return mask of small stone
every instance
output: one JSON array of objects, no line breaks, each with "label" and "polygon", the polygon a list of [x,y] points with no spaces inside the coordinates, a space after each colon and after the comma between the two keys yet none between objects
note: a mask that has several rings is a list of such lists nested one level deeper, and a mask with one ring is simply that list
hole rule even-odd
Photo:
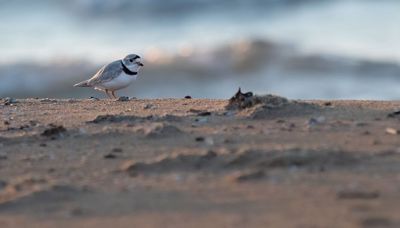
[{"label": "small stone", "polygon": [[188,95],[183,98],[187,99],[192,99],[192,97]]},{"label": "small stone", "polygon": [[48,129],[44,130],[41,135],[43,136],[50,137],[54,138],[54,137],[58,136],[62,136],[66,131],[66,129],[61,125],[56,125],[50,124]]},{"label": "small stone", "polygon": [[197,118],[194,120],[198,123],[199,123],[203,124],[208,122],[208,118],[207,117],[203,117],[201,118]]},{"label": "small stone", "polygon": [[211,112],[205,111],[201,112],[200,112],[196,115],[201,116],[210,116],[211,114]]},{"label": "small stone", "polygon": [[326,102],[325,101],[324,106],[332,106],[332,102]]},{"label": "small stone", "polygon": [[145,109],[152,109],[154,106],[151,104],[147,104],[142,108]]},{"label": "small stone", "polygon": [[208,137],[205,139],[205,143],[210,146],[213,146],[214,144],[214,139],[210,137]]},{"label": "small stone", "polygon": [[396,135],[400,134],[400,131],[396,129],[392,128],[386,128],[385,131],[386,133],[392,135]]},{"label": "small stone", "polygon": [[89,100],[94,101],[98,101],[99,99],[100,98],[92,97],[92,95],[89,99]]},{"label": "small stone", "polygon": [[197,142],[204,142],[205,140],[205,138],[201,136],[200,137],[196,137],[195,140]]},{"label": "small stone", "polygon": [[124,101],[129,101],[130,100],[129,97],[123,96],[121,98],[120,96],[117,100],[117,101],[126,102]]},{"label": "small stone", "polygon": [[22,125],[18,128],[21,130],[23,130],[29,128],[29,126],[27,125]]},{"label": "small stone", "polygon": [[364,127],[368,125],[368,123],[362,122],[358,122],[354,124],[358,127]]},{"label": "small stone", "polygon": [[114,159],[118,157],[114,154],[110,153],[111,154],[107,154],[103,156],[105,159]]}]

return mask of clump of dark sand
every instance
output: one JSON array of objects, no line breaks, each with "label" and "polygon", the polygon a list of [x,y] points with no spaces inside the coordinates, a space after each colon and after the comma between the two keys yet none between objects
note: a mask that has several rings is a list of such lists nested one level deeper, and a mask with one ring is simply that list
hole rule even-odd
[{"label": "clump of dark sand", "polygon": [[225,108],[230,111],[239,111],[239,115],[252,118],[252,119],[273,118],[281,118],[296,115],[300,116],[309,114],[319,110],[320,108],[315,105],[306,102],[292,101],[286,98],[274,95],[266,95],[262,96],[254,95],[252,92],[242,93],[241,89],[239,88],[238,92],[230,99],[228,104]]},{"label": "clump of dark sand", "polygon": [[257,105],[265,105],[269,107],[280,107],[289,103],[288,99],[281,97],[273,95],[257,96],[252,93],[253,92],[242,93],[240,87],[238,91],[232,98],[231,97],[228,104],[226,107],[227,110],[241,110],[253,107]]},{"label": "clump of dark sand", "polygon": [[43,131],[41,135],[47,137],[55,138],[56,137],[62,136],[67,130],[62,125],[58,125],[50,124],[48,128]]}]

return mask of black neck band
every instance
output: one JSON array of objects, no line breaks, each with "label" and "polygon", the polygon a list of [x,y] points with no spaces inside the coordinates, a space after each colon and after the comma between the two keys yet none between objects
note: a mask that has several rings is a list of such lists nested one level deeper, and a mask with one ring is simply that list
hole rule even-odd
[{"label": "black neck band", "polygon": [[139,73],[135,72],[134,72],[128,69],[125,65],[121,59],[121,63],[123,70],[123,72],[128,75],[136,75]]}]

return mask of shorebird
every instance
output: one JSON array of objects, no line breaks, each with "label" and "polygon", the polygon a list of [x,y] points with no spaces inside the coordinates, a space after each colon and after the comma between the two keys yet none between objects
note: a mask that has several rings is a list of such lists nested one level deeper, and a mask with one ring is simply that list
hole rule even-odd
[{"label": "shorebird", "polygon": [[143,67],[140,56],[134,54],[130,54],[121,60],[117,60],[108,64],[104,66],[91,78],[87,80],[81,82],[74,85],[74,87],[91,87],[97,90],[104,91],[109,98],[117,98],[115,91],[128,87],[131,83],[137,79],[138,72],[141,67]]}]

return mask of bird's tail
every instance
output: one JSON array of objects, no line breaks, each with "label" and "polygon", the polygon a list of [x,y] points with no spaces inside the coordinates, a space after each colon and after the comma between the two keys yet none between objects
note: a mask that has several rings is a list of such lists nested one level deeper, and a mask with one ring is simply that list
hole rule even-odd
[{"label": "bird's tail", "polygon": [[82,82],[75,84],[74,87],[90,87],[90,84],[89,86],[88,81],[82,81]]}]

